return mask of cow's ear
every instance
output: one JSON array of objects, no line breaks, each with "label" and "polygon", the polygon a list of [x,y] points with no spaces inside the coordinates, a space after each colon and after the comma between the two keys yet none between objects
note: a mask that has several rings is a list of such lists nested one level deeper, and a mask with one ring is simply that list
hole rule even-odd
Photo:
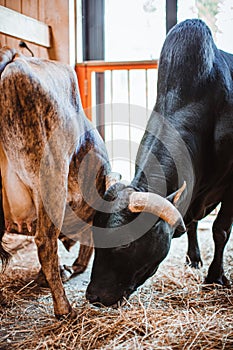
[{"label": "cow's ear", "polygon": [[184,181],[183,185],[175,192],[168,196],[167,199],[168,200],[177,208],[185,197],[186,197],[187,190],[186,189],[186,182]]}]

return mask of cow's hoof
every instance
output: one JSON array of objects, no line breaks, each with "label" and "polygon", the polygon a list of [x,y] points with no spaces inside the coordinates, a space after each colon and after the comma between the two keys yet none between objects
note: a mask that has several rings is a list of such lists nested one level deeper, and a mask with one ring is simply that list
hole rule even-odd
[{"label": "cow's hoof", "polygon": [[43,272],[41,268],[35,280],[35,284],[36,283],[41,287],[45,288],[49,288],[49,285]]},{"label": "cow's hoof", "polygon": [[9,305],[9,300],[7,300],[7,299],[0,290],[0,306],[1,306],[5,307]]},{"label": "cow's hoof", "polygon": [[207,276],[204,282],[204,289],[212,289],[218,287],[223,287],[231,289],[231,284],[229,280],[227,279],[225,275],[222,275],[222,276],[216,279],[213,279]]},{"label": "cow's hoof", "polygon": [[70,266],[64,265],[63,264],[64,270],[67,276],[69,276],[68,279],[69,279],[84,272],[86,270],[86,266],[81,265],[77,264],[77,265]]},{"label": "cow's hoof", "polygon": [[72,309],[71,312],[65,315],[63,315],[55,314],[55,316],[58,320],[62,321],[66,321],[75,320],[77,316],[77,312],[76,311]]},{"label": "cow's hoof", "polygon": [[64,267],[60,267],[60,272],[61,278],[63,283],[66,282],[71,278],[73,273],[72,269],[73,268],[65,265],[62,266]]}]

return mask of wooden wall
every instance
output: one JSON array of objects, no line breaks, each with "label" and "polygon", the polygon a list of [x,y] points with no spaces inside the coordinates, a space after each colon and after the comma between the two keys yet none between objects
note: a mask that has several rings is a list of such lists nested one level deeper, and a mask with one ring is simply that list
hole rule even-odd
[{"label": "wooden wall", "polygon": [[[18,12],[36,19],[45,23],[51,27],[51,48],[48,49],[31,43],[27,43],[36,56],[58,60],[62,62],[69,63],[69,0],[0,0],[0,5],[1,5]],[[18,48],[20,40],[4,35],[0,33],[0,45],[2,46],[6,45],[12,47]],[[28,55],[27,50],[23,49],[23,53]]]}]

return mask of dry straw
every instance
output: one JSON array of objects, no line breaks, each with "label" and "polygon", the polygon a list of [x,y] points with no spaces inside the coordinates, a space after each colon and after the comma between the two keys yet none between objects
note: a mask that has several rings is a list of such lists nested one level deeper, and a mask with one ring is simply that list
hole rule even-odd
[{"label": "dry straw", "polygon": [[[36,272],[34,264],[23,271],[13,266],[1,277],[0,286],[2,301],[0,320],[1,324],[0,335],[0,349],[15,349],[19,350],[40,349],[65,349],[69,350],[84,349],[169,349],[175,350],[218,349],[233,349],[233,293],[231,289],[218,288],[204,289],[202,282],[207,268],[197,271],[181,264],[184,257],[171,256],[160,269],[158,274],[129,299],[124,306],[118,309],[105,308],[99,309],[89,305],[85,300],[83,291],[78,293],[74,288],[69,298],[77,312],[77,318],[72,322],[68,320],[58,321],[54,318],[51,298],[48,290],[38,287],[34,281]],[[208,261],[211,257],[209,246],[205,246],[203,258]],[[227,271],[228,277],[232,272],[232,265],[227,261]],[[227,255],[231,260],[233,249],[230,244]],[[68,281],[66,288],[69,294],[71,286]]]}]

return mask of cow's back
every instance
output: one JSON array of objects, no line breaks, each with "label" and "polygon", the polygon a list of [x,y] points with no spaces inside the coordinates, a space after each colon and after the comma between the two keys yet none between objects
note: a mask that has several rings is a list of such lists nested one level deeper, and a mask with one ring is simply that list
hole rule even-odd
[{"label": "cow's back", "polygon": [[[14,61],[8,64],[2,74],[0,85],[1,90],[0,103],[0,152],[1,174],[3,181],[3,194],[4,210],[6,218],[6,224],[10,226],[15,222],[21,227],[22,222],[31,223],[36,217],[36,211],[34,207],[36,200],[35,192],[41,192],[45,205],[48,197],[48,210],[51,206],[51,198],[54,203],[58,197],[55,189],[55,180],[61,176],[66,178],[67,188],[64,193],[68,190],[67,200],[74,202],[80,202],[82,188],[85,184],[85,178],[78,177],[79,166],[88,153],[92,151],[95,165],[101,168],[99,176],[99,185],[104,192],[104,172],[108,162],[106,152],[102,141],[97,132],[91,125],[85,116],[82,109],[75,72],[68,66],[57,62],[33,58],[17,57]],[[91,165],[87,163],[86,168],[91,169]],[[88,181],[88,173],[85,177]],[[95,182],[89,186],[97,184]],[[88,212],[88,216],[93,216]]]},{"label": "cow's back", "polygon": [[68,66],[45,60],[18,58],[7,66],[3,73],[1,78],[0,131],[0,139],[8,156],[19,169],[20,165],[18,161],[20,153],[20,163],[23,157],[30,165],[26,170],[36,172],[38,169],[38,163],[42,157],[44,148],[47,141],[58,128],[67,130],[67,135],[71,136],[75,132],[74,126],[75,120],[74,115],[79,105],[77,98],[77,89],[75,80],[71,71]]}]

